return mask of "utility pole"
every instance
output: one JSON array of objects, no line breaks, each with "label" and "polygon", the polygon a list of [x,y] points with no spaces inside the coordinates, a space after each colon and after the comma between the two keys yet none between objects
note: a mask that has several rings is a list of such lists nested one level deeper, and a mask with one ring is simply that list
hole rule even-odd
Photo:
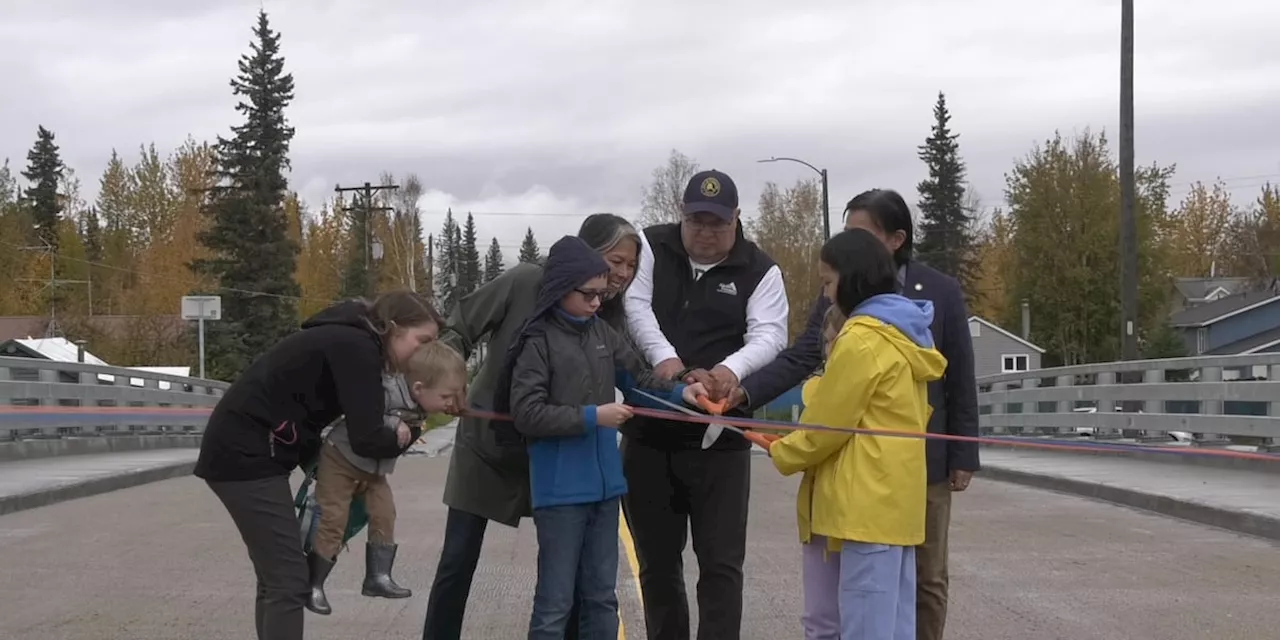
[{"label": "utility pole", "polygon": [[49,243],[43,242],[42,246],[34,246],[22,247],[20,250],[40,252],[49,257],[49,276],[47,280],[42,279],[24,278],[18,280],[26,282],[43,282],[44,286],[39,291],[50,290],[49,297],[49,321],[46,327],[44,338],[56,338],[61,331],[57,324],[57,286],[64,284],[83,284],[88,285],[88,299],[90,311],[89,315],[92,315],[92,280],[78,280],[58,278],[56,274],[57,252]]},{"label": "utility pole", "polygon": [[429,234],[426,245],[427,255],[426,266],[427,274],[426,279],[428,290],[425,294],[430,298],[434,300],[435,295],[434,286],[434,247],[433,234]]},{"label": "utility pole", "polygon": [[1137,332],[1138,306],[1138,249],[1135,204],[1134,111],[1133,67],[1134,63],[1134,0],[1122,0],[1121,32],[1119,178],[1121,193],[1120,227],[1121,289],[1122,325],[1121,360],[1134,360],[1138,358]]},{"label": "utility pole", "polygon": [[374,294],[376,280],[371,271],[372,261],[382,257],[382,245],[374,238],[372,224],[374,212],[392,211],[393,207],[379,206],[373,206],[373,196],[375,192],[386,190],[396,190],[400,186],[391,184],[374,186],[369,182],[365,182],[361,187],[347,187],[335,186],[335,192],[340,194],[346,192],[352,191],[360,193],[363,197],[359,207],[343,207],[344,212],[358,211],[363,216],[364,234],[362,241],[362,251],[365,261],[365,276],[364,295],[370,297]]}]

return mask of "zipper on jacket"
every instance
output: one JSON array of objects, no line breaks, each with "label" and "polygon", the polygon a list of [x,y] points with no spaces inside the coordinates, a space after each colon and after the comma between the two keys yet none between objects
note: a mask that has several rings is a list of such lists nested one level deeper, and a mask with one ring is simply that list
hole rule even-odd
[{"label": "zipper on jacket", "polygon": [[[601,486],[600,501],[604,501],[604,497],[607,493],[607,482],[600,451],[600,435],[599,426],[597,425],[594,432],[591,436],[594,437],[593,455],[597,464],[597,469],[599,474]],[[590,337],[591,333],[589,328],[580,340],[580,348],[587,357],[588,369],[590,368],[590,364],[595,356],[590,351],[588,347],[591,343]],[[592,380],[592,384],[598,384],[596,380]]]},{"label": "zipper on jacket", "polygon": [[269,457],[273,459],[275,458],[275,441],[274,434],[269,430],[267,436],[269,448]]},{"label": "zipper on jacket", "polygon": [[601,482],[601,497],[600,499],[602,502],[607,494],[607,478],[606,478],[600,451],[600,442],[599,431],[597,426],[596,439],[596,445],[594,448],[597,465],[600,474]]}]

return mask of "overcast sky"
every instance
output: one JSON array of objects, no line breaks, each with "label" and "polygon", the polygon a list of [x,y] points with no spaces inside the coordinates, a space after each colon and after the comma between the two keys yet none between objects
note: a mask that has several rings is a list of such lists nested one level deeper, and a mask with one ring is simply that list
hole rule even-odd
[{"label": "overcast sky", "polygon": [[[946,91],[971,181],[988,207],[1003,199],[1004,173],[1039,140],[1092,127],[1114,133],[1117,124],[1120,0],[752,0],[683,2],[670,0],[488,0],[469,2],[309,0],[3,0],[0,22],[0,68],[5,69],[0,107],[0,155],[22,166],[39,123],[55,131],[66,162],[77,171],[90,198],[113,147],[133,161],[139,144],[153,141],[166,154],[189,134],[209,141],[238,121],[228,83],[249,43],[257,9],[266,6],[298,88],[288,116],[296,127],[291,184],[313,205],[332,194],[333,185],[376,181],[380,172],[417,173],[430,191],[422,201],[427,229],[438,229],[445,207],[476,212],[482,238],[497,235],[511,258],[526,225],[533,225],[545,246],[595,210],[635,215],[642,186],[673,147],[736,178],[749,214],[765,180],[787,184],[810,174],[800,165],[755,163],[772,155],[799,157],[830,170],[833,209],[866,187],[897,187],[912,202],[923,171],[915,149],[928,133],[935,94]],[[1138,163],[1176,163],[1175,197],[1192,181],[1223,177],[1241,203],[1251,200],[1264,180],[1280,180],[1280,59],[1274,47],[1280,4],[1271,0],[1138,2],[1136,75]]]}]

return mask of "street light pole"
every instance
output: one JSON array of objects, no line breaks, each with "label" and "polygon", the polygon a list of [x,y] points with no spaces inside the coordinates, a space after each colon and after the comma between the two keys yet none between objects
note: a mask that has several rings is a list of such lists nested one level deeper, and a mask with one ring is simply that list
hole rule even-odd
[{"label": "street light pole", "polygon": [[830,227],[829,204],[828,173],[825,168],[821,170],[822,191],[823,225],[824,239],[829,239],[831,236]]},{"label": "street light pole", "polygon": [[826,169],[820,169],[809,163],[799,159],[787,157],[771,157],[771,158],[759,160],[758,163],[765,163],[785,161],[794,162],[805,166],[819,174],[821,179],[822,195],[822,205],[823,227],[824,239],[830,238],[829,192],[828,189],[828,173]]}]

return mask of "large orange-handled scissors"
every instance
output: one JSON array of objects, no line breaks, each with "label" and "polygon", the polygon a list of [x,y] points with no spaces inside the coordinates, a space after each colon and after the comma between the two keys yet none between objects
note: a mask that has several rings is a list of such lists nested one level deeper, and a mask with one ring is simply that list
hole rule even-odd
[{"label": "large orange-handled scissors", "polygon": [[[702,450],[708,449],[717,441],[723,430],[727,429],[746,437],[741,429],[730,425],[719,423],[708,424],[701,443]],[[658,403],[665,407],[688,415],[697,416],[705,416],[687,407],[670,402],[638,389],[634,389],[633,392]],[[725,402],[713,403],[704,396],[698,397],[699,405],[711,415],[720,415],[723,411]]]}]

